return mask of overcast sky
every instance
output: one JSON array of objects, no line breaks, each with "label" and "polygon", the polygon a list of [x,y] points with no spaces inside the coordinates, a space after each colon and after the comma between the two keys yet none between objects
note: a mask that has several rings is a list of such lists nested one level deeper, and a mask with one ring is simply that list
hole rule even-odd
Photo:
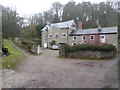
[{"label": "overcast sky", "polygon": [[[71,0],[3,0],[1,1],[0,2],[3,6],[8,6],[12,8],[17,10],[18,13],[22,16],[26,16],[27,14],[27,16],[37,13],[42,12],[46,10],[50,9],[51,6],[53,2],[60,2],[61,4],[65,4]],[[93,3],[105,2],[107,0],[74,0],[75,2],[80,3],[84,1],[89,1]]]}]

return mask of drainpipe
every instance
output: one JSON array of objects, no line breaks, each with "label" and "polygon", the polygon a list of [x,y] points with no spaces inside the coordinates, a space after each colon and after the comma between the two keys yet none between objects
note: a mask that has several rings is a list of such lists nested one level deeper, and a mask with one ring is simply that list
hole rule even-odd
[{"label": "drainpipe", "polygon": [[47,31],[47,49],[48,47],[48,29]]},{"label": "drainpipe", "polygon": [[68,39],[69,31],[68,33],[69,26],[67,24],[67,45],[68,43]]},{"label": "drainpipe", "polygon": [[101,44],[101,41],[100,38],[101,40],[100,33],[102,29],[100,24],[98,24],[98,28],[99,36],[99,43],[97,44]]}]

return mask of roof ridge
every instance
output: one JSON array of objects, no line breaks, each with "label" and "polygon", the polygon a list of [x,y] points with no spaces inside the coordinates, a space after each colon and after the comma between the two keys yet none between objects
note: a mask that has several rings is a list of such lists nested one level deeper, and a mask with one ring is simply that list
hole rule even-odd
[{"label": "roof ridge", "polygon": [[73,21],[75,20],[70,20],[68,21],[61,22],[55,23],[50,23],[52,24],[56,24],[68,22]]},{"label": "roof ridge", "polygon": [[[117,29],[117,26],[114,26],[110,27],[102,27],[102,29],[105,28],[103,29],[108,28],[115,28],[116,27]],[[82,29],[83,30],[94,29],[99,29],[97,28],[89,28],[85,29]],[[80,30],[81,30],[81,29],[77,29]]]}]

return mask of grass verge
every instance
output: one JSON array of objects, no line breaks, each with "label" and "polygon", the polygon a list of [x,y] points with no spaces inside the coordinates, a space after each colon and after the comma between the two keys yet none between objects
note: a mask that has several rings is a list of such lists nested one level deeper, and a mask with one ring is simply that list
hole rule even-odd
[{"label": "grass verge", "polygon": [[9,48],[11,53],[10,55],[2,58],[2,68],[11,69],[13,68],[16,63],[20,60],[24,59],[26,56],[20,51],[13,47],[9,41],[8,40],[4,40],[3,43],[4,47]]}]

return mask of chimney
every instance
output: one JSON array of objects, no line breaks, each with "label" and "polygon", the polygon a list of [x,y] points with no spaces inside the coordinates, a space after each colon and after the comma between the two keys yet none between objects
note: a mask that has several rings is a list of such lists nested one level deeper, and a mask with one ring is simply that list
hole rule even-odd
[{"label": "chimney", "polygon": [[82,22],[80,21],[78,21],[78,29],[82,29]]},{"label": "chimney", "polygon": [[102,29],[100,23],[98,26],[98,30],[100,33]]},{"label": "chimney", "polygon": [[51,23],[52,22],[47,21],[47,25],[49,25],[50,27]]}]

